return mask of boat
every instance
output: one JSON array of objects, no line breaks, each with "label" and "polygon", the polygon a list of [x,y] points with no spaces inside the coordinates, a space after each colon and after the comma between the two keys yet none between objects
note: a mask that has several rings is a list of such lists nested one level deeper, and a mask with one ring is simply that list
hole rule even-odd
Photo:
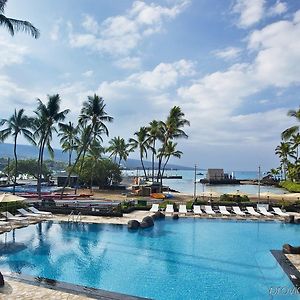
[{"label": "boat", "polygon": [[162,193],[152,193],[149,195],[153,198],[158,199],[165,199],[166,197],[166,195]]}]

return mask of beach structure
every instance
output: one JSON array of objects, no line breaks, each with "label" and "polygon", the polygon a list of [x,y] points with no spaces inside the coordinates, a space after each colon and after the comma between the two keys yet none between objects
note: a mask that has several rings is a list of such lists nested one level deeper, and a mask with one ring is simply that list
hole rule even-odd
[{"label": "beach structure", "polygon": [[240,181],[234,178],[230,175],[226,173],[225,174],[223,169],[208,169],[207,172],[206,178],[200,180],[200,183],[207,184],[240,184]]}]

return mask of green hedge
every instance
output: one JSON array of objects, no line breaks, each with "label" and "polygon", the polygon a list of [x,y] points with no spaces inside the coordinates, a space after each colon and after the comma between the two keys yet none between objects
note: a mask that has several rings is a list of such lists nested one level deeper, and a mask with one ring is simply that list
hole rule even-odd
[{"label": "green hedge", "polygon": [[289,191],[289,192],[300,193],[300,183],[298,183],[290,181],[282,181],[278,184],[282,187]]},{"label": "green hedge", "polygon": [[234,203],[248,202],[250,201],[248,196],[246,195],[232,195],[224,194],[220,196],[220,201],[225,202],[236,202]]}]

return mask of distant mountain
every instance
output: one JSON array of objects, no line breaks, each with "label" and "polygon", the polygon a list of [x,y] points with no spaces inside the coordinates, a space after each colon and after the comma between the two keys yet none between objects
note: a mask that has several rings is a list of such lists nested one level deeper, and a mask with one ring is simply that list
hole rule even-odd
[{"label": "distant mountain", "polygon": [[[18,158],[21,159],[38,158],[38,149],[31,145],[18,145]],[[0,143],[0,157],[5,158],[13,158],[13,144],[5,143]],[[128,169],[134,169],[141,168],[140,160],[134,159],[128,159],[126,162],[122,161],[122,166]],[[54,149],[55,160],[67,162],[68,160],[68,154],[64,153],[59,149]],[[169,169],[173,169],[190,170],[193,168],[172,164],[168,164],[167,167]],[[152,168],[152,163],[149,161],[144,161],[145,169]],[[49,153],[45,149],[45,159],[50,159]]]}]

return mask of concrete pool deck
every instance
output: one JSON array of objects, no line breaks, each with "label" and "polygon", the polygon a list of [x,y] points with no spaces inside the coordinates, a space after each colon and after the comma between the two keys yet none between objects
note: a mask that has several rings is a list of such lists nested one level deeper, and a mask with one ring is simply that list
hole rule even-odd
[{"label": "concrete pool deck", "polygon": [[[43,299],[41,298],[50,299],[63,299],[73,300],[96,299],[110,300],[117,299],[142,299],[124,295],[121,298],[104,295],[100,297],[91,297],[74,291],[73,293],[71,289],[67,290],[58,290],[48,285],[30,283],[30,281],[28,281],[12,277],[8,275],[4,274],[6,284],[5,288],[0,289],[0,299],[5,299],[9,300],[14,299]],[[140,221],[145,217],[154,214],[148,211],[135,211],[129,214],[126,214],[122,217],[113,217],[81,216],[81,222],[86,223],[113,224],[126,225],[128,221],[134,219]],[[247,220],[256,221],[271,221],[273,220],[280,221],[285,219],[278,217],[267,218],[262,216],[258,218],[249,216],[245,217],[240,217],[233,215],[225,217],[218,214],[212,217],[207,215],[199,216],[195,216],[191,212],[186,215],[180,215],[180,217],[189,218],[195,218],[227,220],[239,220],[243,221]],[[288,258],[298,271],[300,271],[300,255],[286,255]],[[47,220],[60,221],[68,221],[69,216],[61,215],[54,215]],[[300,218],[300,213],[289,213],[297,218]],[[25,227],[18,225],[13,225],[13,229],[16,228]]]}]

